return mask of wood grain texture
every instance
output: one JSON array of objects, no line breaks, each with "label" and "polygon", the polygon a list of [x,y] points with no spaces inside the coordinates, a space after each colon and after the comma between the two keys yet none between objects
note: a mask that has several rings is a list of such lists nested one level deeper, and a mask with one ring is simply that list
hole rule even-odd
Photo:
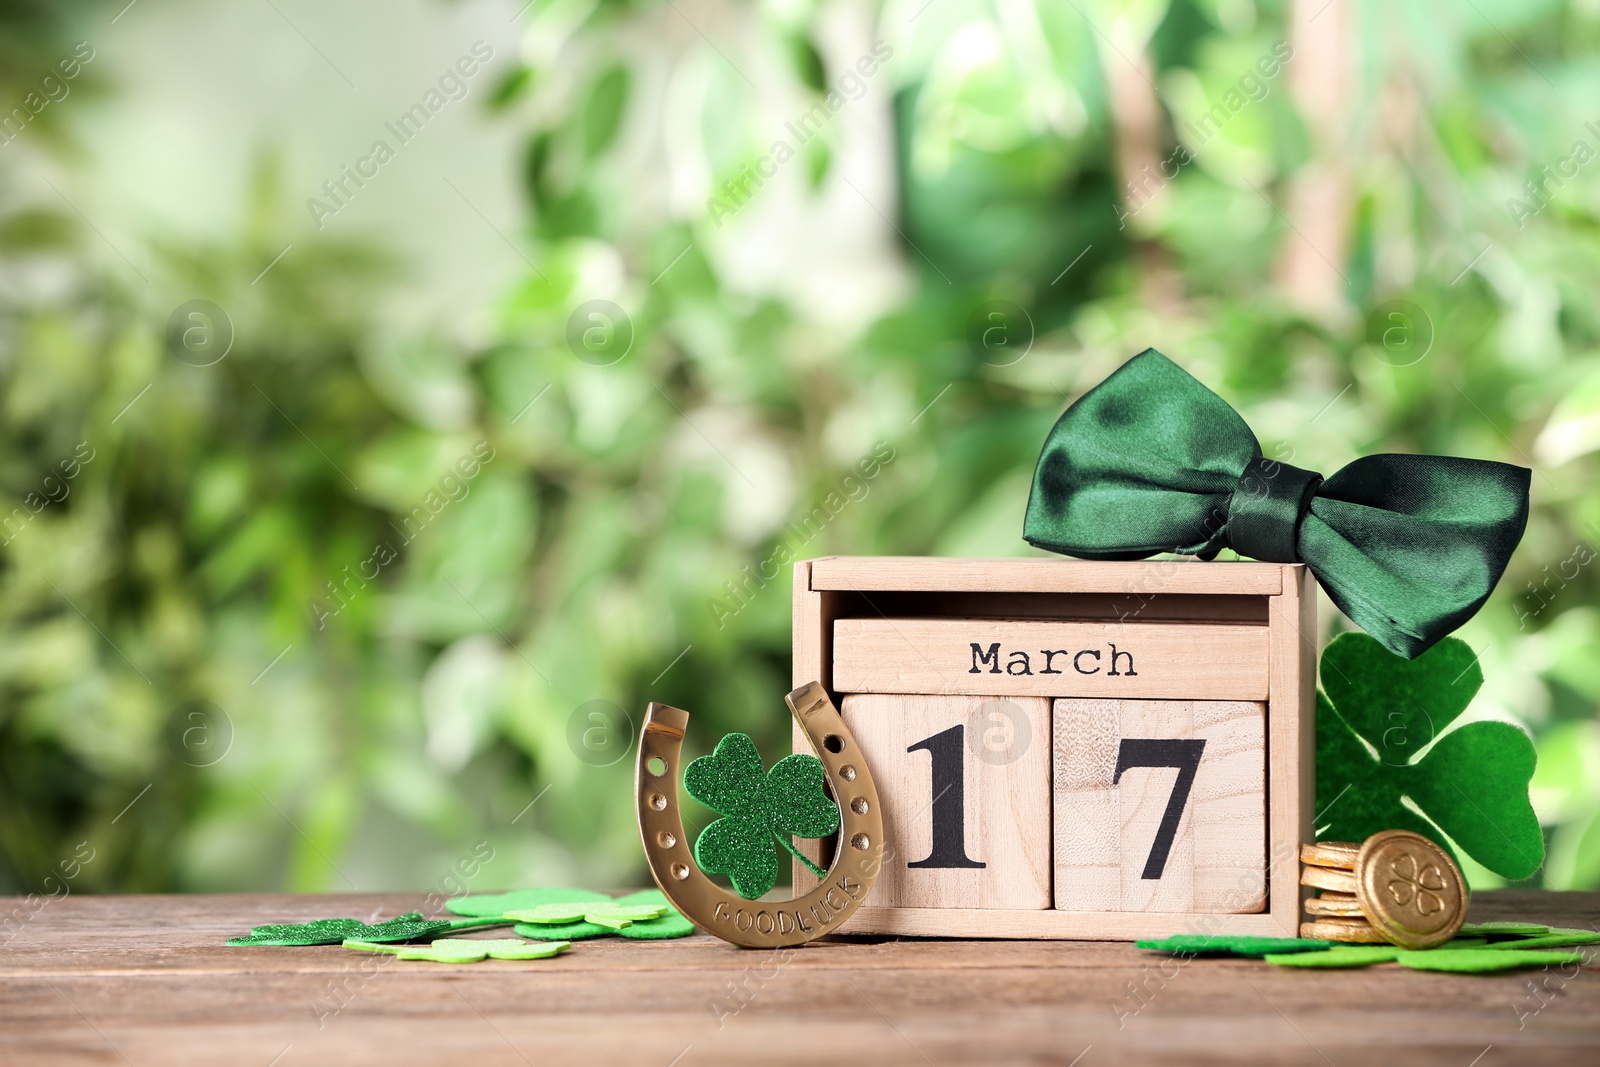
[{"label": "wood grain texture", "polygon": [[[424,893],[326,896],[71,897],[48,904],[0,948],[0,1061],[21,1067],[79,1064],[403,1067],[444,1064],[502,1067],[623,1064],[650,1067],[834,1062],[853,1049],[877,1067],[1069,1064],[1096,1064],[1305,1065],[1393,1063],[1437,1067],[1592,1063],[1600,1052],[1600,979],[1595,968],[1466,978],[1397,968],[1307,973],[1247,960],[1168,961],[1124,943],[830,938],[784,954],[739,950],[704,935],[654,944],[608,939],[577,944],[562,957],[525,964],[495,961],[463,966],[365,959],[338,947],[236,949],[220,943],[257,922],[333,916],[390,916],[418,907]],[[1600,894],[1499,891],[1474,895],[1470,920],[1525,919],[1568,927],[1600,926]]]},{"label": "wood grain texture", "polygon": [[[1054,906],[1065,911],[1249,913],[1262,911],[1266,896],[1265,710],[1263,704],[1247,702],[1063,699],[1053,704]],[[1123,739],[1181,739],[1205,742],[1160,878],[1145,878],[1146,866],[1180,773],[1176,767],[1129,767],[1113,782]]]},{"label": "wood grain texture", "polygon": [[[821,678],[838,701],[849,692],[834,674],[834,624],[839,619],[962,618],[968,611],[989,617],[1111,623],[1122,629],[1182,621],[1266,630],[1268,909],[1260,914],[1222,916],[1217,932],[1294,935],[1301,920],[1295,861],[1300,841],[1311,839],[1314,739],[1314,639],[1316,602],[1310,577],[1302,565],[1161,561],[1097,563],[1069,560],[969,560],[934,558],[832,557],[809,561],[806,579],[796,578],[796,679]],[[1032,911],[864,907],[849,928],[864,931],[963,937],[1135,937],[1192,929],[1184,913],[1099,913],[1056,911],[1042,918]],[[810,875],[796,864],[796,884],[811,885]],[[1055,691],[1048,696],[1095,696]],[[1192,691],[1174,694],[1185,699],[1201,695]]]},{"label": "wood grain texture", "polygon": [[[832,694],[832,620],[824,618],[825,609],[834,595],[811,590],[812,561],[798,561],[793,568],[791,688],[797,688],[813,681],[819,682]],[[810,860],[826,867],[825,855],[831,857],[835,840],[797,839],[796,845]],[[814,873],[798,860],[790,860],[796,896],[806,894],[819,883]],[[792,752],[813,754],[800,724],[791,718]]]},{"label": "wood grain texture", "polygon": [[[841,712],[870,767],[878,789],[885,822],[886,857],[871,901],[882,907],[964,909],[1042,909],[1050,906],[1050,799],[1049,795],[1050,713],[1048,701],[1032,698],[998,701],[991,698],[857,694],[844,697]],[[929,858],[933,850],[933,823],[938,807],[957,800],[956,791],[945,788],[935,795],[933,757],[927,750],[907,751],[910,747],[959,726],[962,736],[955,741],[962,771],[963,840],[966,858],[986,865],[981,868],[928,868],[909,865]]]},{"label": "wood grain texture", "polygon": [[1004,618],[1137,623],[1152,622],[1219,622],[1264,625],[1268,624],[1267,596],[1194,594],[1143,595],[1130,593],[1063,593],[1016,591],[995,592],[927,591],[915,592],[874,590],[862,592],[827,591],[840,600],[840,616]]},{"label": "wood grain texture", "polygon": [[1106,562],[1063,559],[988,559],[925,557],[863,557],[835,556],[812,560],[811,588],[852,591],[888,590],[1130,593],[1146,596],[1193,594],[1276,595],[1282,591],[1284,565],[1252,562],[1208,562],[1190,558],[1125,562]]},{"label": "wood grain texture", "polygon": [[843,933],[988,939],[1084,940],[1089,941],[1118,940],[1127,941],[1195,933],[1256,936],[1277,936],[1274,918],[1266,914],[1201,914],[1185,912],[1075,911],[1048,909],[1042,911],[888,907],[868,905],[862,907],[842,928]]},{"label": "wood grain texture", "polygon": [[1299,845],[1315,840],[1315,699],[1317,652],[1317,590],[1312,574],[1302,565],[1286,566],[1282,596],[1269,598],[1269,628],[1271,676],[1268,704],[1268,788],[1269,912],[1278,920],[1282,936],[1297,936],[1300,905],[1307,892],[1298,883]]},{"label": "wood grain texture", "polygon": [[1053,622],[1030,620],[892,618],[862,617],[834,621],[833,677],[839,691],[852,693],[958,694],[1051,697],[1078,696],[1134,698],[1265,700],[1269,688],[1268,628],[1259,626],[1168,623]]}]

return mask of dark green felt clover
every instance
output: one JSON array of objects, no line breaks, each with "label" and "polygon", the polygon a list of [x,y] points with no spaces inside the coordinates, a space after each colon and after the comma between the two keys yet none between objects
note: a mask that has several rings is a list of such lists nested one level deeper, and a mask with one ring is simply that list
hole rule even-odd
[{"label": "dark green felt clover", "polygon": [[469,921],[441,919],[424,919],[420,913],[410,913],[375,924],[369,924],[351,918],[328,918],[299,923],[270,924],[253,927],[249,935],[228,939],[226,944],[232,946],[299,946],[340,944],[349,939],[373,943],[405,942],[464,929],[472,929],[505,924],[477,919]]},{"label": "dark green felt clover", "polygon": [[1140,940],[1134,943],[1137,948],[1187,956],[1231,956],[1259,958],[1272,954],[1311,953],[1325,952],[1330,949],[1332,943],[1317,939],[1285,938],[1245,935],[1215,935],[1180,934],[1161,939]]},{"label": "dark green felt clover", "polygon": [[[1365,633],[1342,633],[1322,652],[1316,722],[1318,839],[1358,842],[1377,832],[1396,828],[1415,831],[1452,852],[1451,842],[1484,867],[1509,880],[1526,879],[1544,862],[1543,836],[1528,796],[1535,763],[1535,747],[1521,728],[1502,722],[1473,722],[1446,732],[1446,728],[1463,712],[1482,684],[1482,673],[1471,647],[1450,637],[1410,661],[1393,654]],[[1422,819],[1404,802],[1408,800],[1427,817]]]},{"label": "dark green felt clover", "polygon": [[794,846],[789,837],[818,838],[837,832],[841,813],[824,792],[824,770],[820,760],[809,754],[786,755],[767,772],[751,737],[732,732],[721,739],[712,753],[690,761],[683,774],[684,787],[694,799],[722,816],[703,829],[695,844],[695,860],[705,872],[728,875],[738,895],[756,900],[775,886],[778,868],[774,839],[821,878],[827,874]]},{"label": "dark green felt clover", "polygon": [[482,918],[500,918],[510,913],[520,913],[558,906],[580,908],[593,907],[596,918],[612,918],[624,909],[641,908],[660,911],[659,918],[628,920],[626,925],[590,922],[585,919],[564,923],[520,922],[512,929],[520,936],[539,941],[572,941],[611,936],[640,940],[673,939],[694,933],[694,926],[673,907],[659,890],[647,890],[615,898],[590,890],[562,888],[531,888],[500,893],[465,896],[450,899],[445,906],[454,913]]}]

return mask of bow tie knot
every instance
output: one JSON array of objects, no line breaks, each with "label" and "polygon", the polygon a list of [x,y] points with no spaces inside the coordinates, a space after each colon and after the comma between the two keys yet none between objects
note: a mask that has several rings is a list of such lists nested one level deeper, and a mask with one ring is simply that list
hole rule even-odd
[{"label": "bow tie knot", "polygon": [[1292,563],[1301,561],[1297,546],[1301,523],[1309,512],[1315,492],[1325,479],[1318,473],[1257,455],[1248,462],[1231,497],[1225,523],[1228,546],[1241,555],[1268,562]]},{"label": "bow tie knot", "polygon": [[1153,348],[1135,357],[1069,407],[1050,431],[1037,464],[1023,535],[1038,548],[1091,559],[1138,559],[1169,551],[1212,559],[1224,548],[1267,562],[1304,563],[1344,614],[1397,655],[1413,659],[1475,614],[1497,584],[1526,525],[1531,470],[1502,463],[1447,457],[1379,455],[1360,458],[1329,477],[1264,457],[1252,431],[1226,402]]}]

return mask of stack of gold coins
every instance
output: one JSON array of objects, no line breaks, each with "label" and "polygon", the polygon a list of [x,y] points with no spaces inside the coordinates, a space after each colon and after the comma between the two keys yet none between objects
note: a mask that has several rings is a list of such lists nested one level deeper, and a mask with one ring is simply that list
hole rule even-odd
[{"label": "stack of gold coins", "polygon": [[1329,842],[1301,846],[1302,885],[1322,890],[1320,896],[1309,898],[1304,905],[1309,921],[1300,924],[1301,937],[1357,943],[1392,943],[1408,949],[1431,948],[1450,940],[1464,922],[1468,897],[1464,880],[1450,856],[1430,840],[1409,831],[1391,830],[1373,835],[1361,844]]},{"label": "stack of gold coins", "polygon": [[1309,920],[1301,924],[1300,935],[1306,938],[1363,943],[1387,943],[1387,939],[1368,922],[1358,901],[1355,862],[1361,848],[1360,844],[1343,842],[1323,842],[1301,846],[1302,869],[1301,884],[1321,890],[1321,895],[1306,899],[1304,908]]}]

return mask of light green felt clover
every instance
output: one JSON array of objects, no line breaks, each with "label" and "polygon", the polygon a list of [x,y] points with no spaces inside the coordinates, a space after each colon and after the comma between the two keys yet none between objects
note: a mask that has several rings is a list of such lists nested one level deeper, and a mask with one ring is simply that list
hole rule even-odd
[{"label": "light green felt clover", "polygon": [[837,806],[824,793],[825,774],[820,760],[809,754],[787,755],[767,771],[752,739],[743,733],[729,733],[720,740],[712,753],[693,760],[684,770],[683,786],[697,801],[721,815],[701,832],[694,847],[696,861],[705,872],[728,875],[736,892],[746,899],[757,899],[776,885],[778,865],[773,843],[774,839],[821,878],[827,873],[799,851],[789,837],[818,838],[837,832],[841,820]]},{"label": "light green felt clover", "polygon": [[1401,951],[1396,958],[1403,965],[1417,970],[1444,971],[1464,973],[1485,973],[1529,967],[1583,963],[1583,953],[1516,949],[1500,950],[1490,946],[1485,948],[1453,950],[1446,948],[1422,951]]},{"label": "light green felt clover", "polygon": [[500,921],[474,920],[424,919],[420,913],[410,913],[376,924],[368,924],[355,919],[343,918],[320,919],[301,923],[270,924],[253,927],[249,935],[228,939],[226,944],[232,946],[301,946],[338,944],[350,938],[376,943],[412,941],[437,934],[504,924]]},{"label": "light green felt clover", "polygon": [[[1481,865],[1511,881],[1531,876],[1544,861],[1543,837],[1528,794],[1536,757],[1533,744],[1520,728],[1503,722],[1473,722],[1446,732],[1482,685],[1482,674],[1471,647],[1450,636],[1412,661],[1394,655],[1365,633],[1344,633],[1335,638],[1322,653],[1317,711],[1317,807],[1327,824],[1317,828],[1319,840],[1361,841],[1377,832],[1396,828],[1414,831],[1451,850],[1440,831]],[[1420,819],[1406,804],[1407,799],[1428,817]]]},{"label": "light green felt clover", "polygon": [[[1351,944],[1334,942],[1327,953],[1269,954],[1263,957],[1268,963],[1281,966],[1334,969],[1364,967],[1396,960],[1403,949],[1393,945]],[[1438,949],[1429,951],[1477,949],[1487,944],[1480,938],[1456,938]]]},{"label": "light green felt clover", "polygon": [[458,897],[447,902],[447,908],[454,913],[471,916],[500,918],[512,912],[522,913],[550,905],[583,907],[604,904],[625,908],[637,907],[662,909],[659,918],[630,920],[627,926],[618,927],[599,924],[582,919],[568,923],[521,922],[513,929],[518,935],[535,940],[580,940],[608,936],[619,936],[631,939],[669,939],[687,936],[694,932],[694,926],[672,907],[659,890],[646,890],[614,899],[591,890],[560,888],[532,888],[501,893]]},{"label": "light green felt clover", "polygon": [[623,905],[607,901],[594,903],[557,903],[540,905],[531,909],[506,911],[504,917],[518,922],[545,925],[568,925],[582,921],[620,931],[628,928],[635,922],[659,919],[667,912],[667,906]]},{"label": "light green felt clover", "polygon": [[1498,950],[1544,948],[1542,947],[1600,944],[1600,931],[1576,929],[1551,928],[1548,933],[1519,939],[1494,942],[1486,947]]},{"label": "light green felt clover", "polygon": [[1162,951],[1177,955],[1263,957],[1270,954],[1317,953],[1328,951],[1331,947],[1331,942],[1317,939],[1283,938],[1242,935],[1190,935],[1180,934],[1161,939],[1135,941],[1136,948],[1148,950]]},{"label": "light green felt clover", "polygon": [[389,953],[400,959],[454,964],[478,962],[488,958],[507,960],[528,960],[548,958],[563,952],[571,944],[566,941],[534,943],[519,939],[475,939],[453,938],[436,940],[426,946],[390,945],[357,940],[346,940],[343,947],[364,951]]},{"label": "light green felt clover", "polygon": [[1311,968],[1348,968],[1363,967],[1395,960],[1401,950],[1391,945],[1335,945],[1326,952],[1269,953],[1264,956],[1266,962],[1280,966]]},{"label": "light green felt clover", "polygon": [[1538,936],[1550,933],[1550,927],[1538,923],[1515,921],[1492,921],[1480,923],[1464,923],[1459,932],[1463,934],[1475,936],[1510,936],[1515,937]]}]

